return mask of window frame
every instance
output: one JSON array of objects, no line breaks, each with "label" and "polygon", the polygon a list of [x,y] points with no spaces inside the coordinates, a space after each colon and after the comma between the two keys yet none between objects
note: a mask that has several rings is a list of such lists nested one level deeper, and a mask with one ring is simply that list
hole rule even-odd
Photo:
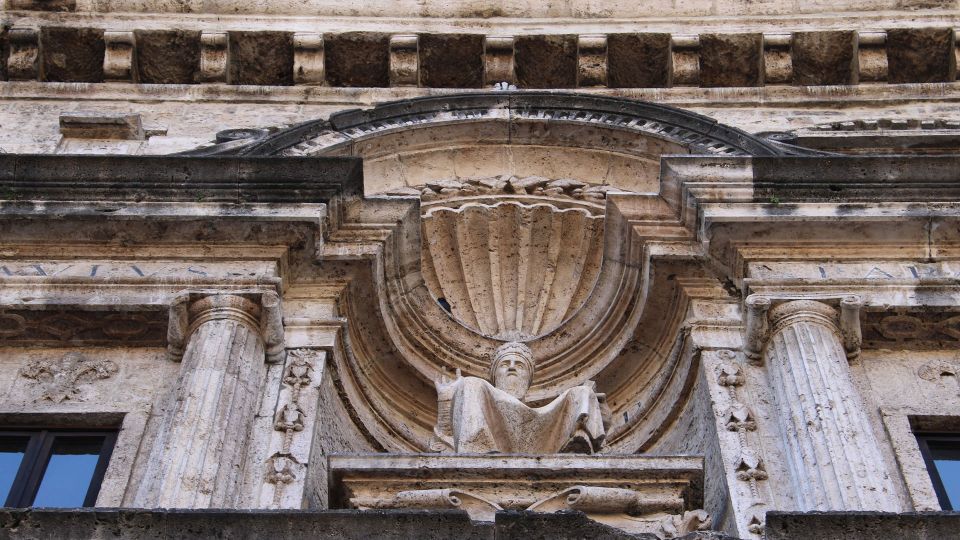
[{"label": "window frame", "polygon": [[31,507],[48,467],[54,442],[57,438],[103,437],[103,444],[81,507],[94,507],[117,439],[118,430],[87,430],[44,428],[30,429],[19,426],[11,429],[0,428],[0,437],[29,437],[20,465],[4,504],[7,507]]},{"label": "window frame", "polygon": [[928,444],[930,441],[954,443],[960,450],[960,433],[937,433],[915,432],[918,445],[936,495],[942,510],[947,511],[960,510],[960,508],[955,508],[946,491],[940,473]]}]

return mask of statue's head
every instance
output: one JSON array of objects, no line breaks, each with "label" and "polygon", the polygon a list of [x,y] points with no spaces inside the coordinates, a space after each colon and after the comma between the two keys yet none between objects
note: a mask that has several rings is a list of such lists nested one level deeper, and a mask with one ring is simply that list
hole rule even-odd
[{"label": "statue's head", "polygon": [[491,366],[490,379],[494,386],[522,400],[532,382],[534,370],[533,354],[528,346],[519,342],[509,342],[502,345],[496,350]]}]

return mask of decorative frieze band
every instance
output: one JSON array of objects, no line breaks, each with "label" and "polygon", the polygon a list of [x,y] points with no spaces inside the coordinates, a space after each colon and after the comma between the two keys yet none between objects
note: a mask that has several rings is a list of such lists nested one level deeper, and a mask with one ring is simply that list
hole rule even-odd
[{"label": "decorative frieze band", "polygon": [[243,85],[405,86],[479,88],[505,82],[528,88],[614,87],[639,88],[679,86],[750,87],[779,84],[805,85],[849,85],[864,82],[916,83],[956,81],[956,40],[953,28],[914,28],[873,31],[850,30],[691,35],[656,33],[574,34],[562,35],[390,34],[354,32],[328,34],[274,31],[247,31],[123,30],[63,27],[14,27],[7,32],[6,74],[8,79],[75,82],[119,81],[141,83],[219,83]]},{"label": "decorative frieze band", "polygon": [[121,311],[97,311],[83,310],[78,307],[65,306],[58,309],[46,310],[6,309],[0,308],[0,346],[44,346],[49,347],[115,345],[161,347],[166,343],[167,327],[167,314],[161,310]]}]

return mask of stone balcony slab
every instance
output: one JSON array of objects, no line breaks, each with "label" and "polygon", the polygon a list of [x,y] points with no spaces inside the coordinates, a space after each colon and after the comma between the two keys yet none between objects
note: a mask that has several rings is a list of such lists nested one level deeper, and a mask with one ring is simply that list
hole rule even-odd
[{"label": "stone balcony slab", "polygon": [[695,456],[592,455],[444,454],[357,454],[329,456],[331,508],[376,509],[464,509],[476,521],[492,521],[496,512],[502,510],[527,510],[536,512],[581,511],[594,520],[633,533],[646,532],[660,534],[674,522],[709,523],[709,517],[700,510],[702,499],[703,459]]}]

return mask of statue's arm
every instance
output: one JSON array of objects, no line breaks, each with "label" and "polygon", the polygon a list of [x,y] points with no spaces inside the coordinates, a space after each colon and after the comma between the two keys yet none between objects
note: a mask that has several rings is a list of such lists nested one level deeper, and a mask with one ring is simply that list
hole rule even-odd
[{"label": "statue's arm", "polygon": [[453,380],[444,371],[434,382],[438,397],[437,423],[434,429],[434,437],[431,443],[431,450],[442,452],[453,451],[453,434],[451,413],[452,407],[452,401],[457,387],[462,379],[461,370],[457,369]]},{"label": "statue's arm", "polygon": [[445,372],[441,374],[439,378],[434,381],[436,390],[438,395],[438,402],[449,401],[451,400],[456,389],[456,388],[462,379],[461,369],[457,368],[455,373],[455,377],[451,379]]}]

